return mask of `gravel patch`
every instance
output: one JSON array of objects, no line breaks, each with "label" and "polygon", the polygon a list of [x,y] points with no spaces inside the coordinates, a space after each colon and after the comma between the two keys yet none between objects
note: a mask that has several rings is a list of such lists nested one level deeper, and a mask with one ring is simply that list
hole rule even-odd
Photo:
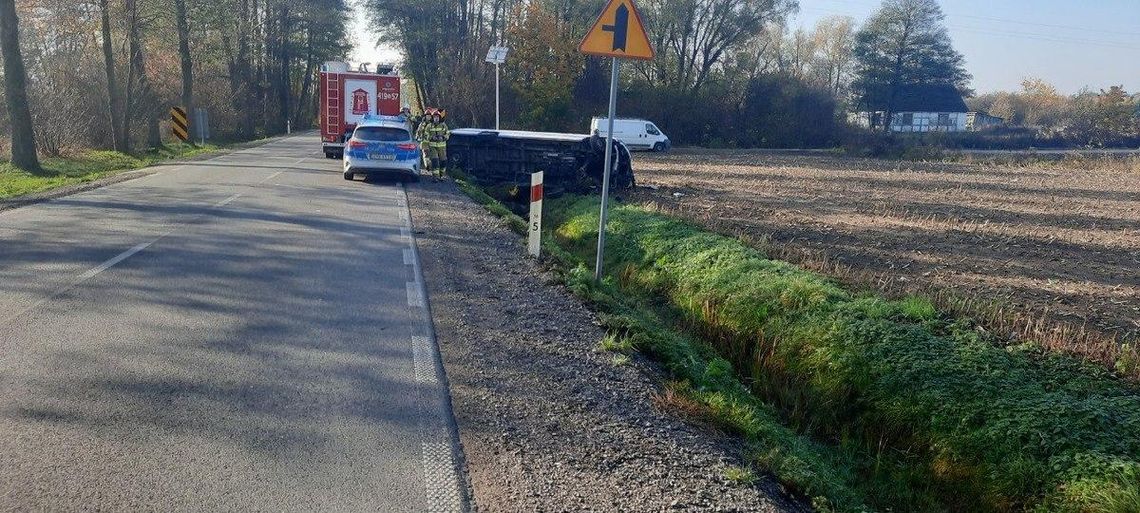
[{"label": "gravel patch", "polygon": [[476,511],[808,511],[807,507],[786,496],[771,476],[761,475],[750,485],[726,480],[725,470],[741,464],[741,442],[725,434],[656,409],[651,397],[661,390],[664,376],[654,364],[635,353],[628,364],[615,365],[612,354],[596,350],[604,334],[595,315],[525,255],[524,240],[450,184],[421,183],[409,186],[410,204],[441,351],[448,378]]}]

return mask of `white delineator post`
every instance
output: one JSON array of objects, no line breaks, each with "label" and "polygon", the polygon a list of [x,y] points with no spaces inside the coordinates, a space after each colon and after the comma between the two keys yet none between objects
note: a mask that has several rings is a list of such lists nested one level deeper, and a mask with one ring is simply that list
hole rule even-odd
[{"label": "white delineator post", "polygon": [[543,189],[543,172],[531,173],[530,203],[528,245],[528,253],[536,258],[540,256],[541,248],[541,232],[542,210],[544,192]]}]

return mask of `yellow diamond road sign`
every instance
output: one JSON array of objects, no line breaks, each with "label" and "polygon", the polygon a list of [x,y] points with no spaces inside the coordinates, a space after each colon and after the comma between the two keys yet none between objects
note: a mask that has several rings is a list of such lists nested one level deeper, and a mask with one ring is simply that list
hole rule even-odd
[{"label": "yellow diamond road sign", "polygon": [[646,32],[645,26],[633,0],[609,0],[598,19],[579,45],[579,51],[587,54],[611,57],[649,60],[654,58],[655,54]]}]

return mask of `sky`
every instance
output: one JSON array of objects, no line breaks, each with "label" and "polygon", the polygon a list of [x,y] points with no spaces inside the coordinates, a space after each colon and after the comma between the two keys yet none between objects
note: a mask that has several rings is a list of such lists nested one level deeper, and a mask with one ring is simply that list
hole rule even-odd
[{"label": "sky", "polygon": [[353,37],[354,50],[348,59],[355,64],[366,62],[374,64],[379,63],[398,63],[401,59],[401,53],[396,49],[388,45],[376,46],[378,35],[370,29],[368,21],[360,1],[350,1],[353,10],[351,18],[349,34]]},{"label": "sky", "polygon": [[[955,49],[964,55],[968,72],[973,75],[972,87],[980,94],[1001,90],[1016,90],[1025,77],[1040,77],[1053,84],[1062,93],[1073,94],[1086,87],[1096,90],[1122,84],[1130,92],[1140,91],[1140,0],[940,0]],[[877,0],[800,0],[800,12],[790,23],[790,27],[810,29],[820,18],[832,15],[848,15],[861,24],[882,3]]]},{"label": "sky", "polygon": [[[956,49],[965,56],[967,69],[973,76],[971,87],[980,94],[1002,90],[1016,90],[1025,77],[1040,77],[1053,84],[1061,93],[1072,94],[1086,87],[1096,90],[1122,84],[1129,92],[1140,92],[1140,0],[940,0],[947,17],[945,21]],[[790,27],[810,29],[819,19],[832,15],[848,15],[861,23],[882,4],[879,0],[799,0],[800,11],[789,23]],[[352,32],[357,40],[352,62],[397,62],[401,55],[392,47],[374,47],[375,35],[370,33],[361,10],[357,8]]]}]

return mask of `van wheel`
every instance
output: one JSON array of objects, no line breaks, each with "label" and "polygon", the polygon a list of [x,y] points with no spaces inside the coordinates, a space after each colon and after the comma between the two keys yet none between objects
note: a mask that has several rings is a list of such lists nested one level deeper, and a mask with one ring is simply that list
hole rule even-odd
[{"label": "van wheel", "polygon": [[345,172],[343,175],[344,179],[350,181],[354,179],[354,175],[353,173]]},{"label": "van wheel", "polygon": [[658,142],[654,144],[653,149],[654,152],[663,152],[665,151],[665,147],[664,143],[660,142]]}]

